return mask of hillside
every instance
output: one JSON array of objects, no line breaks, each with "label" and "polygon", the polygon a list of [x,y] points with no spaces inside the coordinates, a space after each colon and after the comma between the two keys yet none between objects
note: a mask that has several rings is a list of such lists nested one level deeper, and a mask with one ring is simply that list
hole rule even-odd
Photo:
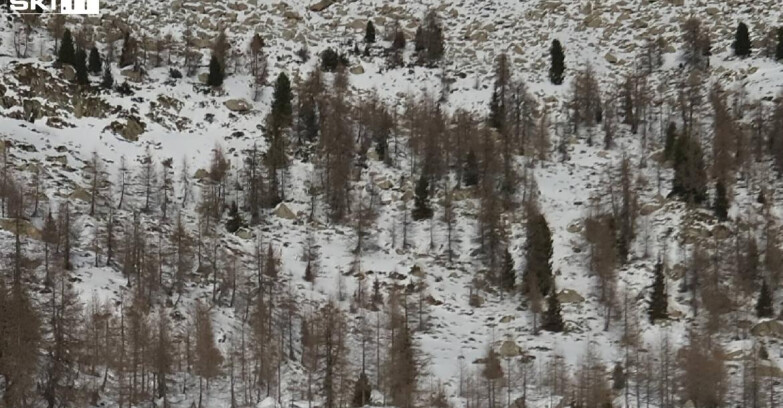
[{"label": "hillside", "polygon": [[[75,68],[55,62],[62,35],[52,14],[25,18],[4,14],[0,23],[0,136],[3,156],[0,248],[4,257],[0,346],[0,407],[22,406],[159,407],[344,407],[353,403],[355,383],[364,369],[372,389],[371,406],[568,407],[779,406],[783,359],[781,311],[779,176],[783,145],[783,64],[767,54],[766,36],[783,23],[783,11],[776,0],[430,1],[208,1],[134,2],[103,2],[100,16],[73,16],[63,21],[77,43],[111,57],[114,89],[103,88],[101,71],[89,75],[89,85],[77,85]],[[552,238],[551,271],[566,330],[539,330],[550,302],[544,292],[536,304],[522,281],[528,266],[533,206],[544,216]],[[499,55],[506,55],[513,85],[523,84],[531,103],[530,140],[508,148],[502,129],[490,129]],[[697,177],[665,152],[669,123],[675,123],[678,140],[694,141],[703,152],[706,196],[702,203],[689,202],[671,191]],[[345,56],[344,73],[323,72],[323,92],[314,97],[318,136],[303,143],[299,132],[307,86],[327,48]],[[444,56],[431,64],[417,63],[416,30],[434,10],[443,33]],[[702,67],[689,60],[682,27],[697,17],[710,47]],[[290,77],[293,111],[276,139],[276,85],[281,72]],[[206,86],[213,48],[221,31],[227,39],[222,86]],[[651,323],[648,312],[658,263],[664,276],[667,317]],[[262,38],[267,74],[256,93],[250,46],[255,34]],[[556,86],[549,79],[551,41],[563,43],[566,81]],[[739,21],[748,25],[753,49],[748,58],[737,57],[732,46]],[[426,172],[433,217],[412,220]],[[389,66],[395,21],[407,41],[400,66]],[[713,209],[718,181],[728,187],[728,217],[721,221]],[[397,378],[406,371],[408,332],[419,371],[413,385]],[[598,93],[574,99],[575,89],[589,66]],[[25,313],[38,318],[31,348],[20,346]],[[619,257],[621,218],[632,220],[626,260]],[[764,288],[770,288],[772,315],[759,317],[757,302]],[[465,184],[468,151],[480,169],[479,183]],[[120,68],[127,32],[136,44],[132,64]],[[377,28],[377,42],[364,44],[368,20]],[[517,281],[509,288],[497,280],[506,267]],[[583,112],[599,96],[599,121]],[[251,200],[256,170],[263,204]],[[176,230],[186,231],[193,246],[186,249]],[[58,230],[53,237],[46,233],[49,213]],[[171,345],[160,348],[163,320]],[[13,303],[23,291],[31,311]],[[326,185],[343,174],[343,189]],[[227,231],[233,216],[240,219],[237,231]],[[221,355],[214,368],[203,355]],[[214,327],[206,331],[199,307]],[[383,132],[384,158],[375,136]],[[512,193],[501,189],[511,179]]]}]

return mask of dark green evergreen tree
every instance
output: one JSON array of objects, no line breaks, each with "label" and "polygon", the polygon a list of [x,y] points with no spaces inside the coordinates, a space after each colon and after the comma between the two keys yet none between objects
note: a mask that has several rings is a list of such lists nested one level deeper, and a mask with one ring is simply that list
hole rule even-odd
[{"label": "dark green evergreen tree", "polygon": [[490,105],[489,124],[494,128],[499,130],[502,126],[505,117],[504,106],[498,94],[497,90],[494,90],[491,96]]},{"label": "dark green evergreen tree", "polygon": [[515,264],[512,256],[508,250],[508,248],[506,248],[504,255],[503,267],[501,273],[500,279],[500,283],[501,287],[505,290],[512,291],[516,284],[516,277]]},{"label": "dark green evergreen tree", "polygon": [[95,46],[93,46],[90,51],[89,58],[88,68],[89,72],[97,75],[101,73],[102,67],[102,60],[100,54]]},{"label": "dark green evergreen tree", "polygon": [[136,41],[130,34],[130,32],[125,32],[124,40],[123,45],[120,56],[119,63],[119,67],[122,68],[135,65],[136,61],[137,50],[138,46]]},{"label": "dark green evergreen tree", "polygon": [[86,52],[82,49],[80,47],[76,52],[74,56],[74,68],[76,72],[75,78],[76,82],[80,85],[89,85],[89,78],[86,58],[87,58]]},{"label": "dark green evergreen tree", "polygon": [[551,259],[553,252],[553,242],[551,232],[548,226],[545,216],[537,211],[531,211],[530,218],[527,224],[526,239],[526,260],[525,271],[523,275],[523,282],[524,290],[527,291],[530,285],[528,283],[530,276],[534,274],[541,294],[549,293],[553,286],[553,276],[552,272]]},{"label": "dark green evergreen tree", "polygon": [[281,72],[276,80],[273,93],[272,112],[279,124],[286,126],[286,125],[290,124],[292,115],[292,95],[290,81],[286,74]]},{"label": "dark green evergreen tree", "polygon": [[412,217],[414,221],[431,218],[433,214],[433,211],[430,206],[429,195],[429,183],[427,177],[422,173],[419,178],[415,189],[414,206],[412,213]]},{"label": "dark green evergreen tree", "polygon": [[541,329],[552,332],[562,332],[565,328],[565,326],[562,315],[561,305],[558,298],[554,284],[552,284],[551,290],[547,298],[547,309],[542,318]]},{"label": "dark green evergreen tree", "polygon": [[236,202],[232,202],[229,209],[228,218],[226,222],[226,230],[230,233],[234,233],[240,229],[244,224],[238,206]]},{"label": "dark green evergreen tree", "polygon": [[779,61],[783,61],[783,27],[777,29],[777,42],[775,54],[775,60]]},{"label": "dark green evergreen tree", "polygon": [[212,55],[209,66],[209,71],[207,81],[207,85],[216,88],[222,86],[224,78],[223,70],[219,60],[217,56]]},{"label": "dark green evergreen tree", "polygon": [[376,37],[376,31],[373,23],[370,19],[366,25],[365,38],[365,42],[369,44],[375,43]]},{"label": "dark green evergreen tree", "polygon": [[305,281],[309,282],[311,283],[315,281],[315,275],[313,270],[312,261],[308,261],[306,267],[304,277]]},{"label": "dark green evergreen tree", "polygon": [[673,153],[677,138],[677,128],[675,122],[670,122],[667,127],[665,135],[664,152],[664,158],[667,160],[671,160],[673,157]]},{"label": "dark green evergreen tree", "polygon": [[673,154],[674,164],[674,178],[673,182],[672,195],[677,196],[689,203],[701,204],[707,199],[707,178],[702,150],[698,141],[693,137],[684,134],[677,138]]},{"label": "dark green evergreen tree", "polygon": [[466,156],[464,168],[463,181],[465,186],[473,186],[478,184],[479,178],[479,173],[477,156],[473,150],[470,150]]},{"label": "dark green evergreen tree", "polygon": [[321,67],[324,72],[335,72],[345,57],[340,55],[340,54],[331,48],[327,48],[321,55]]},{"label": "dark green evergreen tree", "polygon": [[58,62],[64,64],[68,64],[73,65],[75,60],[75,50],[73,40],[71,33],[69,29],[65,29],[58,54]]},{"label": "dark green evergreen tree", "polygon": [[772,297],[768,286],[766,280],[761,284],[762,285],[756,306],[756,313],[759,318],[768,318],[773,316],[774,312],[772,302]]},{"label": "dark green evergreen tree", "polygon": [[109,63],[105,63],[104,66],[103,74],[101,83],[101,87],[105,89],[110,89],[113,87],[114,81],[110,65]]},{"label": "dark green evergreen tree", "polygon": [[392,46],[392,50],[400,50],[405,48],[406,44],[406,39],[404,33],[401,29],[400,29],[395,32],[393,39]]},{"label": "dark green evergreen tree", "polygon": [[713,205],[714,215],[721,221],[726,221],[728,216],[729,202],[726,189],[724,184],[721,180],[716,183],[715,193],[715,197]]},{"label": "dark green evergreen tree", "polygon": [[359,376],[355,384],[354,392],[352,402],[353,407],[359,408],[365,406],[369,404],[372,390],[372,388],[368,377],[364,371],[362,371]]},{"label": "dark green evergreen tree", "polygon": [[565,59],[563,48],[559,40],[555,39],[552,43],[551,50],[550,48],[551,66],[549,72],[549,77],[551,82],[556,85],[562,84],[564,79]]},{"label": "dark green evergreen tree", "polygon": [[660,261],[655,265],[654,278],[652,288],[652,292],[650,300],[648,313],[650,321],[653,323],[657,320],[668,318],[668,302],[665,279],[662,262]]},{"label": "dark green evergreen tree", "polygon": [[743,58],[749,56],[751,52],[751,42],[747,25],[743,22],[739,22],[735,35],[735,39],[732,45],[735,55]]}]

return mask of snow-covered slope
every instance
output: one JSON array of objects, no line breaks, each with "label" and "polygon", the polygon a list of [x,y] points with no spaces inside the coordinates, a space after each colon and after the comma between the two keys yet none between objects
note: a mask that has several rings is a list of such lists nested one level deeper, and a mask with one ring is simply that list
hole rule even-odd
[{"label": "snow-covered slope", "polygon": [[[559,352],[573,368],[590,346],[609,367],[623,359],[623,323],[616,320],[604,331],[604,314],[588,264],[588,249],[581,232],[592,201],[604,195],[623,156],[638,166],[640,215],[630,263],[619,271],[618,292],[630,299],[639,320],[639,332],[651,351],[668,335],[673,344],[684,344],[687,332],[695,323],[689,308],[689,295],[677,292],[681,276],[670,278],[670,322],[650,326],[646,316],[648,290],[656,257],[664,258],[673,271],[685,268],[692,235],[716,236],[720,225],[681,203],[667,199],[672,170],[647,164],[661,146],[661,125],[667,122],[683,73],[679,57],[682,22],[689,16],[701,17],[713,40],[713,55],[706,83],[720,82],[728,90],[744,89],[749,101],[774,98],[783,88],[783,65],[759,55],[746,59],[733,58],[730,47],[737,21],[747,21],[754,39],[759,39],[783,19],[778,0],[585,1],[531,0],[394,1],[366,0],[338,2],[316,12],[308,0],[188,1],[159,2],[122,0],[102,3],[102,15],[68,20],[69,28],[92,31],[99,50],[108,50],[107,37],[115,40],[115,54],[121,45],[120,30],[128,26],[136,39],[148,41],[170,34],[181,51],[185,30],[191,30],[203,58],[200,74],[206,72],[210,46],[220,30],[225,31],[236,52],[231,65],[245,67],[249,40],[256,31],[265,38],[271,78],[282,72],[301,79],[316,66],[319,53],[328,47],[349,51],[362,39],[367,19],[374,21],[382,37],[385,27],[398,20],[410,40],[426,9],[436,8],[445,26],[446,56],[440,69],[409,67],[387,70],[382,56],[349,55],[352,99],[375,93],[401,113],[406,98],[439,93],[443,74],[452,82],[444,109],[450,113],[462,108],[485,116],[492,90],[494,60],[501,51],[509,54],[514,77],[526,82],[534,96],[549,108],[553,139],[558,141],[568,114],[565,105],[574,71],[591,64],[605,90],[619,86],[624,75],[634,70],[639,50],[648,40],[661,38],[667,43],[663,66],[650,76],[655,123],[649,125],[649,146],[622,125],[615,148],[607,151],[578,137],[568,141],[569,160],[534,162],[520,156],[517,163],[536,177],[540,204],[554,237],[553,263],[558,289],[579,294],[562,306],[568,333],[533,333],[532,315],[519,294],[501,296],[496,290],[481,291],[481,307],[469,306],[474,277],[485,267],[474,257],[477,201],[470,195],[458,202],[457,256],[452,265],[445,261],[445,227],[440,221],[412,223],[409,248],[401,248],[398,228],[402,216],[401,197],[412,188],[404,158],[394,168],[373,160],[355,183],[355,189],[372,188],[379,194],[378,218],[371,227],[369,247],[357,262],[369,288],[376,275],[385,285],[426,285],[428,330],[417,331],[415,337],[428,365],[420,388],[429,391],[442,381],[453,404],[466,404],[458,394],[463,363],[470,371],[489,348],[516,343],[544,378],[550,357]],[[272,99],[271,86],[254,102],[252,81],[243,67],[228,76],[221,92],[205,92],[197,76],[170,80],[169,67],[149,68],[142,82],[130,81],[134,96],[101,93],[86,101],[77,96],[74,88],[48,60],[53,43],[42,17],[32,29],[28,58],[15,57],[14,43],[20,24],[4,19],[0,23],[0,135],[18,146],[10,150],[20,177],[31,178],[29,163],[44,163],[44,193],[53,209],[68,198],[80,209],[77,224],[81,237],[74,276],[85,302],[95,295],[117,301],[128,291],[122,272],[110,267],[93,268],[92,243],[101,220],[87,215],[88,203],[64,196],[75,186],[86,186],[81,170],[96,151],[115,182],[122,159],[135,169],[148,148],[158,163],[171,157],[177,176],[187,161],[190,181],[198,188],[194,173],[208,166],[212,150],[219,144],[227,154],[235,177],[241,173],[241,151],[255,145],[266,148],[262,125]],[[301,313],[311,311],[339,293],[354,294],[360,281],[348,273],[355,264],[353,231],[347,226],[305,222],[313,164],[295,159],[289,171],[286,206],[299,216],[294,219],[266,213],[264,224],[241,236],[223,233],[220,238],[221,251],[236,253],[249,271],[258,240],[281,251],[283,286],[291,288]],[[761,231],[763,208],[754,201],[762,185],[737,182],[732,211]],[[747,353],[756,341],[765,343],[774,366],[781,364],[781,349],[776,339],[749,339],[748,330],[732,328],[719,337],[726,351]],[[568,70],[565,85],[553,87],[547,79],[549,45],[554,38],[564,43]],[[308,232],[313,233],[322,253],[321,274],[312,286],[303,279],[305,268],[301,256]],[[513,212],[509,245],[520,277],[524,266],[524,218]],[[236,335],[240,319],[232,308],[218,305],[214,311],[220,340]],[[211,296],[211,285],[192,283],[184,300],[173,307],[187,315],[194,300]],[[537,381],[527,397],[534,407],[551,406],[543,381]],[[291,385],[304,381],[299,363],[292,361],[285,366],[284,381]],[[227,381],[220,382],[209,406],[229,407]],[[251,110],[240,112],[229,110],[225,102],[238,99],[250,100]],[[350,344],[358,348],[360,318],[352,313]],[[183,210],[188,224],[196,228],[195,203],[191,202]],[[144,130],[127,137],[112,130],[141,124]],[[756,323],[755,314],[735,312],[732,321]],[[740,379],[739,362],[728,360],[733,382]],[[304,64],[295,53],[306,45],[313,57]],[[519,356],[509,357],[513,376],[520,375]],[[365,311],[370,322],[385,318],[385,311]],[[512,399],[523,394],[517,378],[511,390]],[[759,175],[770,170],[763,162],[752,170]],[[3,248],[10,248],[11,234],[2,233]],[[144,215],[147,225],[157,225],[157,215]],[[188,406],[194,397],[181,395],[179,406]],[[286,391],[284,401],[301,399],[299,394]],[[174,191],[181,197],[184,186],[177,180]],[[129,205],[139,205],[141,198],[131,196]],[[126,77],[114,66],[116,81]],[[360,357],[354,357],[352,370],[356,373]],[[32,111],[38,112],[33,122],[26,121]],[[30,239],[30,251],[41,247]],[[126,210],[117,216],[130,219]],[[340,302],[348,310],[350,300]]]}]

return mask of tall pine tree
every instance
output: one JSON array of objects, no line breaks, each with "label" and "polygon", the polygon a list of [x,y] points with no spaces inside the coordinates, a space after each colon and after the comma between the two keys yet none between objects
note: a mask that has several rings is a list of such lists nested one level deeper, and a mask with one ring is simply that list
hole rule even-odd
[{"label": "tall pine tree", "polygon": [[659,260],[655,267],[654,275],[654,279],[652,287],[652,292],[650,300],[648,313],[650,321],[653,323],[657,320],[668,318],[668,302],[663,264]]},{"label": "tall pine tree", "polygon": [[367,23],[366,27],[365,36],[365,42],[369,44],[375,43],[376,37],[376,32],[375,27],[372,21],[371,20]]},{"label": "tall pine tree", "polygon": [[541,328],[544,330],[552,332],[561,332],[564,330],[565,326],[562,316],[561,306],[553,283],[551,290],[547,298],[547,309],[543,316]]},{"label": "tall pine tree", "polygon": [[292,115],[292,96],[291,87],[289,79],[285,73],[280,73],[275,83],[273,94],[272,110],[272,114],[275,118],[274,119],[277,123],[283,126],[286,126],[290,124]]},{"label": "tall pine tree", "polygon": [[781,27],[777,29],[777,43],[775,51],[775,60],[779,61],[783,61],[783,27]]},{"label": "tall pine tree", "polygon": [[563,48],[559,40],[554,39],[550,50],[551,64],[549,72],[549,77],[551,82],[556,85],[562,84],[564,79],[565,59]]},{"label": "tall pine tree", "polygon": [[507,247],[504,253],[504,257],[503,266],[501,271],[500,282],[499,282],[502,289],[510,291],[514,291],[513,290],[516,284],[516,277],[515,266],[513,258]]},{"label": "tall pine tree", "polygon": [[715,193],[715,197],[713,205],[714,215],[721,221],[726,221],[728,216],[729,202],[726,189],[724,184],[721,180],[716,183]]},{"label": "tall pine tree", "polygon": [[527,224],[526,263],[525,271],[523,277],[523,283],[526,293],[529,289],[529,282],[530,276],[535,275],[541,295],[549,293],[553,286],[553,279],[551,261],[553,252],[552,243],[552,235],[544,215],[537,211],[531,211],[530,218]]},{"label": "tall pine tree", "polygon": [[207,85],[217,88],[223,85],[224,75],[222,67],[218,58],[216,55],[212,55],[209,66],[209,71],[207,79]]},{"label": "tall pine tree", "polygon": [[88,68],[89,72],[97,75],[101,73],[102,67],[102,60],[99,51],[94,45],[90,50]]},{"label": "tall pine tree", "polygon": [[89,85],[89,78],[87,65],[86,58],[87,58],[86,53],[83,49],[79,48],[76,52],[74,58],[74,66],[76,73],[75,78],[76,82],[80,85]]},{"label": "tall pine tree", "polygon": [[415,189],[414,204],[414,208],[412,212],[412,217],[414,221],[431,218],[433,215],[433,211],[430,206],[429,195],[429,183],[427,177],[422,173],[419,178]]},{"label": "tall pine tree", "polygon": [[768,318],[773,316],[774,314],[772,298],[769,286],[768,287],[767,283],[764,279],[756,305],[756,313],[759,318]]},{"label": "tall pine tree", "polygon": [[732,45],[736,56],[743,57],[743,58],[749,56],[751,52],[751,42],[747,25],[743,22],[739,22],[735,35],[735,39]]},{"label": "tall pine tree", "polygon": [[58,54],[58,59],[57,61],[63,64],[68,64],[73,65],[75,60],[75,50],[72,35],[69,29],[65,29],[60,47]]}]

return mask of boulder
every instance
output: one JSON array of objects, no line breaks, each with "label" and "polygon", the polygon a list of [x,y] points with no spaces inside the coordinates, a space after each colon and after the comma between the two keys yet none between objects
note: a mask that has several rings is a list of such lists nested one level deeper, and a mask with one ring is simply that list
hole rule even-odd
[{"label": "boulder", "polygon": [[573,290],[569,289],[562,289],[557,295],[558,299],[561,304],[580,303],[585,301],[584,297],[577,292]]},{"label": "boulder", "polygon": [[126,124],[120,134],[127,140],[133,141],[137,141],[140,134],[144,132],[145,128],[144,124],[140,121],[131,117],[127,119]]},{"label": "boulder", "polygon": [[751,327],[751,332],[754,336],[761,337],[768,337],[783,338],[783,325],[780,321],[774,320],[770,320],[759,323],[752,328]]},{"label": "boulder", "polygon": [[320,12],[324,10],[333,4],[335,2],[332,0],[322,0],[310,6],[310,11],[316,12]]},{"label": "boulder", "polygon": [[583,22],[584,26],[590,28],[598,28],[603,26],[604,22],[599,13],[593,13],[585,18]]},{"label": "boulder", "polygon": [[253,236],[252,231],[246,228],[241,228],[236,232],[236,236],[242,239],[243,239],[247,240],[252,238]]},{"label": "boulder", "polygon": [[350,68],[350,73],[355,75],[364,74],[365,71],[362,65],[357,65],[355,66]]},{"label": "boulder", "polygon": [[283,13],[283,17],[290,20],[294,20],[298,21],[302,19],[301,15],[300,15],[296,12],[292,10],[288,10]]},{"label": "boulder", "polygon": [[129,80],[133,82],[142,82],[143,78],[143,71],[141,70],[134,70],[133,68],[129,68],[121,71],[121,75],[125,77]]},{"label": "boulder", "polygon": [[201,73],[198,75],[198,79],[200,83],[205,84],[208,82],[208,73],[204,72],[206,73]]},{"label": "boulder", "polygon": [[617,57],[610,53],[607,53],[604,58],[605,58],[605,60],[611,64],[615,64],[619,61]]},{"label": "boulder", "polygon": [[76,187],[71,193],[69,196],[69,199],[81,200],[82,201],[89,202],[91,199],[91,194],[85,189],[81,187]]},{"label": "boulder", "polygon": [[505,358],[511,358],[516,357],[522,354],[523,352],[522,348],[518,345],[512,340],[505,340],[502,344],[498,351],[501,356]]},{"label": "boulder", "polygon": [[68,81],[74,81],[76,73],[74,68],[69,64],[65,64],[62,68],[62,74],[64,79]]},{"label": "boulder", "polygon": [[388,190],[392,188],[393,184],[390,180],[386,179],[376,180],[375,184],[377,187],[383,190]]},{"label": "boulder", "polygon": [[200,168],[194,174],[193,178],[197,179],[198,180],[202,180],[208,177],[209,175],[208,171],[206,169]]},{"label": "boulder", "polygon": [[295,213],[287,206],[283,203],[281,203],[272,211],[275,215],[281,218],[292,220],[295,220],[297,217]]},{"label": "boulder", "polygon": [[231,99],[223,102],[227,109],[234,112],[246,112],[250,110],[252,106],[250,103],[243,99]]},{"label": "boulder", "polygon": [[[21,236],[37,240],[41,240],[41,231],[36,228],[33,224],[26,220],[19,220],[19,233]],[[17,229],[17,224],[16,219],[0,219],[0,228],[9,232],[16,235]]]}]

